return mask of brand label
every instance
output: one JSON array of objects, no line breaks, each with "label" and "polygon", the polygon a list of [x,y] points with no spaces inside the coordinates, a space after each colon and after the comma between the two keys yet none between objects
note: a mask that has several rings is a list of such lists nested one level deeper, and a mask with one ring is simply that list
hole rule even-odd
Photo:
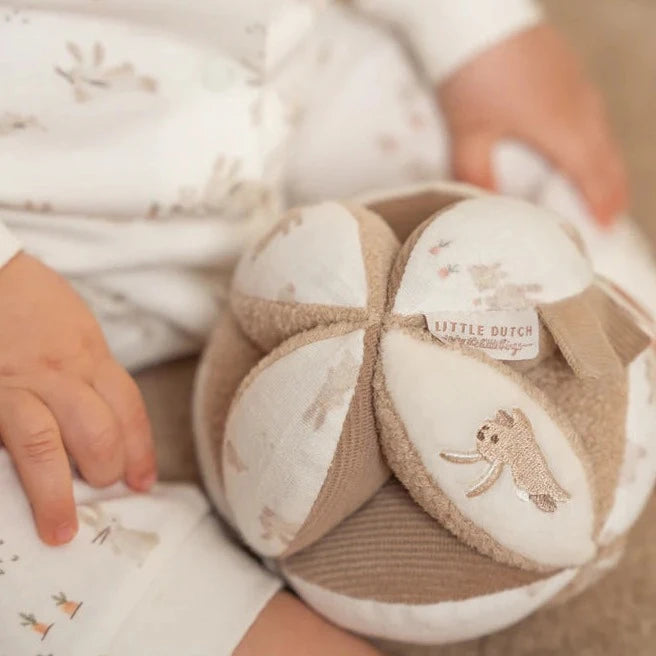
[{"label": "brand label", "polygon": [[537,311],[533,309],[477,312],[436,312],[425,315],[429,331],[439,340],[444,343],[456,343],[483,351],[492,358],[499,360],[526,360],[536,358],[539,350],[539,321]]}]

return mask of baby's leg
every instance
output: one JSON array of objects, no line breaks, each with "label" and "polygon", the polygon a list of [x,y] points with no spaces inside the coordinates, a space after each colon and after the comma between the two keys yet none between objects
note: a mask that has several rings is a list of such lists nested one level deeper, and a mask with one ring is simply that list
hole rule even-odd
[{"label": "baby's leg", "polygon": [[374,656],[381,653],[365,642],[339,629],[322,618],[289,593],[281,592],[276,594],[262,611],[235,651],[233,656],[308,656]]}]

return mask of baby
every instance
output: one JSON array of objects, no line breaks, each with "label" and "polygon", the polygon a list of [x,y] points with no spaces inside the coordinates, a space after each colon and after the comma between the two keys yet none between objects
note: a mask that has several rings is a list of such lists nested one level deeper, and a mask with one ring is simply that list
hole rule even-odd
[{"label": "baby", "polygon": [[[38,3],[0,2],[3,57],[0,63],[0,357],[0,484],[4,501],[0,514],[3,542],[32,555],[30,569],[9,571],[9,594],[0,599],[0,647],[15,655],[32,653],[36,634],[49,652],[122,654],[177,653],[230,654],[374,654],[376,650],[332,627],[280,588],[280,582],[236,549],[213,520],[207,505],[192,488],[158,485],[149,497],[130,493],[151,491],[157,476],[149,419],[130,371],[199,351],[220,310],[226,277],[242,246],[273,219],[288,201],[344,195],[379,186],[446,175],[436,108],[440,106],[450,139],[450,166],[453,177],[495,189],[491,151],[500,140],[511,137],[534,147],[575,182],[600,223],[607,225],[628,205],[625,172],[598,94],[584,75],[575,56],[530,0],[360,0],[325,9],[319,0],[189,0],[183,4],[147,0],[43,0]],[[84,600],[74,638],[59,621],[41,621],[53,591],[39,588],[37,572],[54,585],[70,585]],[[79,528],[80,503],[111,506],[113,525]],[[36,545],[24,521],[28,506],[8,507],[18,488],[14,468],[29,502],[40,538],[46,545],[69,545],[57,551]],[[107,537],[115,524],[146,536],[138,560]],[[328,132],[331,120],[339,126],[340,136]],[[176,564],[171,573],[162,564],[173,557]],[[401,36],[407,53],[387,30]],[[74,481],[69,458],[80,474]]]}]

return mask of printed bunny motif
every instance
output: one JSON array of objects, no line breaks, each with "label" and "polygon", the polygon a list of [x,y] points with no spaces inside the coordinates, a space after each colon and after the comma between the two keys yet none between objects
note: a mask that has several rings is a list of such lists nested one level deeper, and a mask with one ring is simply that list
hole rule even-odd
[{"label": "printed bunny motif", "polygon": [[511,467],[514,482],[521,497],[530,500],[543,512],[556,512],[557,504],[565,502],[571,497],[557,482],[551,473],[536,440],[529,420],[520,409],[514,408],[511,415],[500,409],[494,418],[485,422],[477,432],[477,450],[473,452],[457,452],[445,451],[440,454],[442,458],[450,462],[461,464],[475,463],[484,460],[491,464],[481,479],[466,492],[468,497],[479,496],[491,488],[498,479],[505,465]]},{"label": "printed bunny motif", "polygon": [[291,543],[298,531],[298,525],[288,521],[278,515],[275,511],[268,507],[264,507],[260,514],[259,519],[262,529],[262,538],[266,540],[276,539],[286,546]]},{"label": "printed bunny motif", "polygon": [[479,291],[485,291],[495,289],[507,275],[501,268],[501,263],[498,262],[491,265],[473,265],[468,268],[470,275]]},{"label": "printed bunny motif", "polygon": [[323,425],[329,412],[334,408],[341,405],[343,396],[351,389],[353,382],[359,371],[359,366],[352,354],[347,351],[342,358],[337,366],[329,368],[326,378],[316,398],[303,415],[305,421],[314,421],[314,429],[319,430]]},{"label": "printed bunny motif", "polygon": [[138,566],[142,566],[149,554],[159,544],[159,537],[157,533],[125,528],[119,516],[106,512],[103,506],[98,502],[78,506],[78,515],[82,522],[98,531],[91,543],[101,545],[107,541],[114,553],[118,555],[124,555],[134,561]]},{"label": "printed bunny motif", "polygon": [[492,292],[491,294],[475,300],[476,305],[485,304],[489,310],[508,310],[523,309],[536,304],[528,295],[542,292],[543,287],[538,284],[516,284],[503,281],[509,276],[501,267],[501,263],[498,262],[490,265],[472,265],[467,269],[478,291],[483,292]]}]

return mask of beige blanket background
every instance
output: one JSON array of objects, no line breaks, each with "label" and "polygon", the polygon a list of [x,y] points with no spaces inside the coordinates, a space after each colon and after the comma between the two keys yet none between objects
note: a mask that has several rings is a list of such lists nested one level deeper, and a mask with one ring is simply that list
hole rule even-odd
[{"label": "beige blanket background", "polygon": [[[463,644],[431,648],[384,645],[389,653],[410,656],[588,656],[653,656],[656,652],[656,497],[653,497],[647,511],[633,532],[629,550],[621,566],[596,587],[564,606],[540,612],[519,625],[489,637]],[[587,62],[591,73],[605,92],[611,116],[628,161],[633,188],[634,212],[652,241],[656,243],[656,24],[656,0],[544,0],[550,16],[577,46]],[[151,414],[157,439],[161,479],[166,480],[193,480],[197,477],[193,451],[191,447],[189,410],[195,361],[190,359],[172,363],[140,373],[138,379]]]}]

